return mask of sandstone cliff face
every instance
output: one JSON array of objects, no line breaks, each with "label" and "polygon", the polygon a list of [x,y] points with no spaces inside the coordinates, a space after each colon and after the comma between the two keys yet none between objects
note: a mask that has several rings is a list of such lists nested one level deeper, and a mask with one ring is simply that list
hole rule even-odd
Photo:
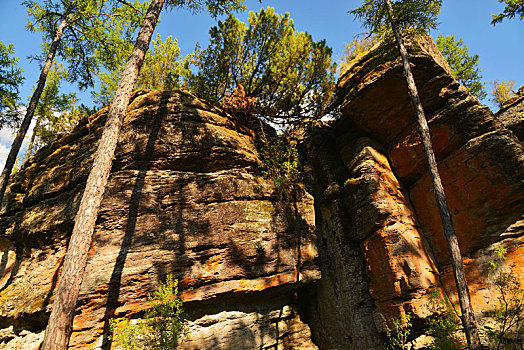
[{"label": "sandstone cliff face", "polygon": [[[137,319],[148,306],[147,294],[169,273],[179,280],[181,295],[191,319],[191,335],[180,345],[184,349],[383,349],[386,323],[406,312],[415,313],[416,335],[424,332],[422,320],[433,312],[428,303],[430,292],[436,289],[457,300],[449,258],[397,51],[393,44],[383,44],[356,58],[339,80],[338,95],[343,101],[340,118],[330,125],[316,128],[302,143],[309,194],[300,188],[286,201],[272,182],[256,176],[259,159],[255,144],[255,132],[239,120],[185,92],[151,92],[137,94],[129,108],[97,224],[69,347],[87,349],[108,348],[108,319],[126,316]],[[430,38],[423,36],[408,42],[414,72],[431,131],[433,144],[460,243],[473,302],[481,327],[487,322],[486,314],[497,301],[498,293],[490,279],[488,267],[496,245],[508,248],[507,266],[515,264],[515,272],[524,284],[524,147],[522,143],[522,100],[520,96],[495,115],[450,76],[450,69]],[[6,206],[0,217],[0,348],[36,349],[40,345],[74,217],[107,112],[105,108],[35,155],[15,176],[6,195]]]},{"label": "sandstone cliff face", "polygon": [[[148,305],[147,296],[168,273],[178,279],[181,296],[191,317],[191,335],[181,346],[185,349],[222,349],[243,348],[314,349],[308,326],[302,322],[297,312],[296,289],[321,277],[314,262],[317,254],[313,231],[314,222],[313,199],[306,191],[298,189],[294,201],[284,201],[272,181],[255,176],[259,161],[254,142],[254,132],[232,117],[187,93],[154,91],[136,95],[128,110],[110,178],[98,218],[89,260],[76,312],[70,348],[89,349],[108,348],[108,319],[123,316],[137,317]],[[75,214],[107,111],[103,109],[80,125],[71,133],[39,152],[16,174],[8,189],[6,209],[1,213],[0,302],[0,348],[36,349],[41,341]]]},{"label": "sandstone cliff face", "polygon": [[[435,200],[397,50],[393,44],[381,44],[354,60],[338,82],[338,96],[344,100],[341,107],[342,116],[333,125],[316,130],[309,139],[308,153],[312,171],[320,252],[321,281],[310,288],[309,293],[322,299],[309,306],[309,313],[318,316],[312,323],[313,338],[323,348],[359,349],[382,347],[376,340],[386,327],[386,322],[406,312],[412,312],[419,318],[427,317],[432,311],[428,306],[429,293],[435,289],[450,295],[452,302],[458,302],[447,249]],[[496,117],[451,76],[449,68],[430,37],[422,36],[408,42],[412,66],[431,131],[433,144],[463,255],[474,306],[482,326],[484,315],[497,303],[498,294],[489,278],[488,262],[495,257],[493,250],[499,243],[508,248],[508,265],[516,263],[516,273],[524,283],[524,216],[524,146],[518,138],[517,125],[523,117],[514,117],[511,123],[501,123],[505,113]],[[335,335],[317,330],[337,320],[339,313],[347,315],[345,327],[338,328]],[[518,114],[519,103],[515,103],[509,113]],[[340,307],[340,300],[348,301],[348,305]],[[354,337],[364,331],[364,339]]]}]

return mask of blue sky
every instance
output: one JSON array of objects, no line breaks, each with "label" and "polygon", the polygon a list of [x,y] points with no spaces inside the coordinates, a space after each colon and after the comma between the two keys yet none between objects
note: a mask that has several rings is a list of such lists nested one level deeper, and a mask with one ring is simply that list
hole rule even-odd
[{"label": "blue sky", "polygon": [[[517,81],[516,88],[524,84],[524,22],[517,19],[506,20],[494,27],[490,24],[491,14],[500,12],[504,6],[495,0],[444,0],[441,14],[439,30],[444,35],[452,34],[463,39],[468,46],[470,53],[480,55],[479,66],[482,70],[483,80],[489,83],[495,79]],[[350,42],[353,36],[363,31],[358,21],[354,21],[347,11],[359,6],[362,1],[314,0],[261,0],[247,0],[248,11],[255,11],[268,6],[274,7],[277,13],[289,12],[297,30],[310,32],[315,40],[326,39],[329,46],[333,47],[333,54],[336,59],[343,53],[344,43]],[[40,33],[28,33],[24,26],[27,20],[25,8],[17,0],[1,0],[0,9],[0,41],[15,44],[15,53],[20,59],[20,64],[25,70],[26,80],[21,92],[26,102],[39,76],[39,63],[28,61],[27,56],[40,53]],[[206,48],[209,28],[217,22],[204,13],[193,15],[187,11],[177,10],[163,13],[160,24],[157,29],[163,38],[171,35],[177,38],[183,54],[192,52],[197,42]],[[6,148],[10,146],[10,131],[0,130],[0,164]],[[84,103],[92,105],[89,92],[78,93]],[[247,12],[236,15],[245,21],[248,15]],[[76,86],[69,86],[69,91],[77,91]],[[494,109],[493,105],[486,99],[484,103]],[[434,38],[439,32],[431,32]]]}]

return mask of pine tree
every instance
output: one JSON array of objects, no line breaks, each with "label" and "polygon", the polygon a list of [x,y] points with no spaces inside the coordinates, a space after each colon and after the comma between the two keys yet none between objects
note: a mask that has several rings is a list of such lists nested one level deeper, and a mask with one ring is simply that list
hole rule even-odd
[{"label": "pine tree", "polygon": [[474,95],[479,99],[484,99],[487,95],[485,89],[485,83],[481,82],[482,76],[480,74],[481,70],[477,67],[479,58],[479,55],[470,55],[466,44],[465,46],[461,38],[457,41],[453,35],[443,36],[439,34],[436,41],[437,46],[441,52],[446,58],[453,72],[454,77],[459,81]]},{"label": "pine tree", "polygon": [[288,123],[307,117],[322,116],[334,92],[334,74],[336,67],[331,60],[332,49],[327,46],[325,41],[314,41],[309,33],[296,31],[288,13],[282,15],[276,14],[273,8],[268,7],[256,13],[250,12],[247,25],[231,15],[210,30],[210,45],[197,55],[196,65],[200,70],[189,86],[199,95],[212,101],[221,102],[231,97],[236,89],[243,89],[245,98],[255,100],[253,113],[257,116],[278,123]]},{"label": "pine tree", "polygon": [[[127,62],[110,108],[107,119],[94,159],[94,163],[87,180],[86,185],[75,220],[75,223],[64,261],[42,347],[45,350],[63,350],[67,348],[72,329],[75,308],[84,274],[95,224],[102,198],[112,165],[112,159],[115,151],[123,120],[128,105],[154,31],[164,4],[165,0],[152,0],[143,21],[132,52]],[[242,8],[243,0],[189,0],[183,1],[173,0],[166,3],[172,7],[184,7],[196,11],[206,8],[211,15],[216,16],[222,13]]]},{"label": "pine tree", "polygon": [[390,0],[365,0],[362,6],[350,12],[363,20],[363,24],[373,32],[386,36],[386,27],[390,26],[392,30],[400,52],[409,93],[413,103],[426,159],[432,180],[436,198],[449,250],[462,313],[462,322],[470,350],[482,349],[475,321],[458,241],[453,225],[451,216],[437,167],[437,163],[434,154],[429,130],[410,66],[408,54],[399,30],[412,27],[427,29],[436,27],[436,16],[440,11],[441,0],[408,0],[396,1],[393,6]]}]

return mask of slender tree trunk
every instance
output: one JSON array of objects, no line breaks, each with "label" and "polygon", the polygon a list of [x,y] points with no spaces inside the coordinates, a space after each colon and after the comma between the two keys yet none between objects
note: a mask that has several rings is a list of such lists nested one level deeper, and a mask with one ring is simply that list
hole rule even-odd
[{"label": "slender tree trunk", "polygon": [[36,138],[36,134],[38,127],[39,127],[42,120],[42,115],[39,115],[36,121],[28,147],[26,158],[27,160],[31,156],[33,152],[34,144]]},{"label": "slender tree trunk", "polygon": [[386,0],[387,5],[393,31],[399,48],[403,63],[404,73],[407,83],[409,92],[414,106],[417,119],[425,156],[430,172],[435,192],[437,202],[447,242],[449,251],[459,298],[462,315],[462,322],[466,336],[469,348],[472,350],[482,349],[474,316],[468,287],[458,241],[454,229],[451,216],[438,170],[436,161],[432,146],[430,134],[426,119],[411,70],[407,52],[396,24],[390,0]]},{"label": "slender tree trunk", "polygon": [[86,265],[93,232],[99,208],[112,165],[112,160],[116,147],[121,127],[129,101],[152,36],[165,0],[153,0],[144,19],[132,52],[119,83],[113,102],[108,113],[108,118],[96,152],[93,166],[86,183],[86,187],[75,220],[75,224],[65,258],[50,317],[46,330],[43,345],[43,350],[62,350],[67,348],[72,330],[72,326],[76,304]]},{"label": "slender tree trunk", "polygon": [[7,187],[8,180],[10,176],[18,154],[33,117],[39,100],[45,86],[46,80],[54,59],[63,31],[68,24],[65,16],[61,21],[58,27],[54,38],[52,42],[44,65],[41,72],[36,90],[33,94],[21,125],[13,142],[2,173],[0,177],[0,207]]}]

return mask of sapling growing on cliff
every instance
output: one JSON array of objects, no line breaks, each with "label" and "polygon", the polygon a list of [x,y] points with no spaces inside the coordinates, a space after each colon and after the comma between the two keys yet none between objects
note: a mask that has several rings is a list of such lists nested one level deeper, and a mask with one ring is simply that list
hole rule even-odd
[{"label": "sapling growing on cliff", "polygon": [[506,266],[507,252],[507,248],[500,245],[495,248],[496,258],[491,262],[489,267],[491,271],[490,276],[497,288],[500,294],[498,299],[498,303],[492,311],[492,315],[496,321],[496,325],[493,329],[489,329],[487,333],[493,349],[524,349],[524,288],[514,270],[515,266]]},{"label": "sapling growing on cliff", "polygon": [[188,327],[185,314],[182,306],[182,302],[178,296],[178,280],[173,280],[172,275],[168,275],[164,284],[160,281],[158,289],[154,292],[147,295],[150,302],[150,307],[146,310],[144,318],[141,322],[134,323],[127,318],[115,319],[111,319],[110,323],[112,332],[111,340],[113,344],[128,350],[142,350],[146,349],[165,350],[172,350],[177,348],[180,340],[184,336],[188,334]]},{"label": "sapling growing on cliff", "polygon": [[410,65],[408,54],[400,30],[405,29],[428,29],[435,28],[437,24],[436,18],[440,10],[442,0],[407,0],[397,1],[392,4],[390,0],[364,0],[362,6],[350,12],[363,21],[363,25],[368,28],[370,32],[387,38],[391,29],[399,49],[408,89],[414,108],[425,156],[430,173],[439,210],[449,250],[462,312],[462,321],[470,350],[482,349],[475,321],[458,241],[453,225],[451,216],[438,170],[428,126]]}]

